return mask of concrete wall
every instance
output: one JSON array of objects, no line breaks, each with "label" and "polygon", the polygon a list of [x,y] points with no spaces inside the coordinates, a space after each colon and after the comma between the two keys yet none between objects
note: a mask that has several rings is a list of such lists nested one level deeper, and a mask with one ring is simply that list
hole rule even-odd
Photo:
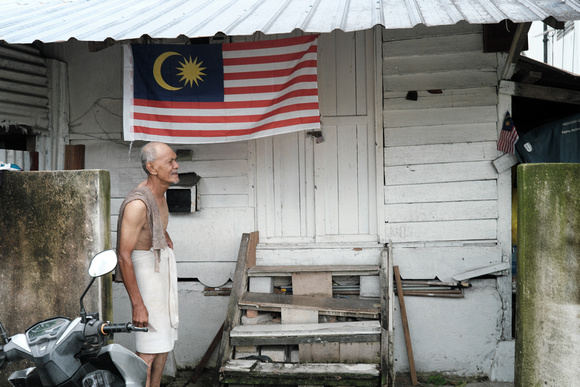
[{"label": "concrete wall", "polygon": [[[56,316],[64,316],[73,319],[79,316],[80,309],[79,298],[91,279],[87,273],[91,258],[97,253],[110,247],[109,173],[105,171],[86,170],[82,171],[24,172],[0,171],[0,295],[0,320],[10,335],[21,333],[36,322]],[[109,276],[100,281],[96,281],[84,301],[87,312],[100,312],[103,319],[111,318],[112,307],[111,280]],[[3,371],[0,380],[5,380],[10,371]],[[24,368],[22,364],[9,370]]]},{"label": "concrete wall", "polygon": [[580,377],[580,370],[576,365],[580,356],[580,332],[579,328],[580,308],[580,164],[569,164],[552,163],[548,164],[526,164],[518,166],[518,267],[516,335],[516,386],[576,386]]}]

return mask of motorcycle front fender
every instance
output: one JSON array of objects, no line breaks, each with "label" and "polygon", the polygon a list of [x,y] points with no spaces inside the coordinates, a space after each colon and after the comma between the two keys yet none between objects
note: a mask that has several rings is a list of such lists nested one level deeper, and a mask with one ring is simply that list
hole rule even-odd
[{"label": "motorcycle front fender", "polygon": [[110,344],[103,347],[100,351],[97,357],[100,360],[104,360],[108,358],[114,365],[123,378],[126,386],[144,386],[147,378],[147,364],[141,358],[131,351],[118,344]]}]

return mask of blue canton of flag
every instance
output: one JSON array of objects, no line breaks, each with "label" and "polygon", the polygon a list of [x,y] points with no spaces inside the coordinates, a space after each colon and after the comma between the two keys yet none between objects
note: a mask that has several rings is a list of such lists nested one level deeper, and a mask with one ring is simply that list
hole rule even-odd
[{"label": "blue canton of flag", "polygon": [[153,101],[192,102],[224,102],[224,96],[223,59],[221,45],[177,45],[169,46],[149,44],[147,45],[132,45],[133,62],[140,64],[134,67],[134,98]]},{"label": "blue canton of flag", "polygon": [[506,114],[500,135],[497,145],[497,150],[502,151],[506,153],[515,154],[515,143],[518,141],[519,137],[511,116],[508,111]]}]

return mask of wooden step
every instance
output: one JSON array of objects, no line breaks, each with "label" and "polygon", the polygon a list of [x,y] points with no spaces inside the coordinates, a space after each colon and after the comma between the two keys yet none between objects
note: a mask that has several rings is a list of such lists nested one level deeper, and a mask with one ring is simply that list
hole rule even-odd
[{"label": "wooden step", "polygon": [[307,324],[273,324],[251,325],[240,325],[233,328],[230,333],[231,344],[235,346],[256,345],[292,345],[305,343],[352,342],[379,342],[381,335],[381,326],[378,320],[372,321],[362,321],[329,323]]},{"label": "wooden step", "polygon": [[379,266],[373,265],[323,265],[301,266],[263,266],[257,265],[247,269],[247,275],[250,277],[279,277],[292,276],[292,273],[303,273],[326,272],[330,272],[335,276],[344,276],[363,275],[365,276],[378,275],[380,270]]},{"label": "wooden step", "polygon": [[380,375],[379,364],[353,364],[331,363],[309,363],[305,364],[295,363],[262,363],[255,360],[230,360],[219,369],[221,383],[238,384],[268,384],[277,386],[288,385],[314,385],[337,386],[378,386]]},{"label": "wooden step", "polygon": [[325,315],[349,317],[359,317],[373,319],[379,318],[381,305],[379,299],[339,298],[303,296],[282,294],[259,293],[245,292],[238,304],[238,308],[243,309],[276,312],[280,312],[282,308],[294,308],[318,311],[320,315]]}]

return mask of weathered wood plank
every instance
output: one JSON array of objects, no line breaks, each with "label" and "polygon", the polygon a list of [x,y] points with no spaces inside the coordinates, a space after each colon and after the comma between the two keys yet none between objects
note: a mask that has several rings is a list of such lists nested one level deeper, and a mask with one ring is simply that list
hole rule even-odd
[{"label": "weathered wood plank", "polygon": [[385,165],[390,166],[443,163],[482,161],[487,160],[491,161],[497,158],[499,154],[495,140],[485,142],[474,142],[443,144],[433,144],[412,146],[388,147],[384,148],[384,155]]},{"label": "weathered wood plank", "polygon": [[447,182],[473,180],[496,180],[498,176],[497,171],[491,161],[474,161],[472,162],[465,162],[434,164],[412,165],[394,166],[385,168],[385,185],[418,184]]},{"label": "weathered wood plank", "polygon": [[495,180],[488,180],[484,181],[471,181],[440,183],[424,184],[385,186],[385,204],[408,203],[444,202],[463,201],[490,200],[497,200],[497,184]]},{"label": "weathered wood plank", "polygon": [[502,262],[502,248],[495,245],[491,246],[474,245],[476,246],[459,246],[455,247],[451,246],[431,247],[400,247],[396,245],[393,249],[393,258],[394,264],[399,266],[402,278],[407,279],[425,279],[438,278],[444,282],[454,282],[453,275],[460,272]]},{"label": "weathered wood plank", "polygon": [[318,60],[318,64],[319,72],[318,76],[319,88],[320,111],[323,116],[337,116],[337,84],[336,80],[337,70],[336,55],[337,57],[336,34],[322,34],[319,39],[319,48],[320,52]]},{"label": "weathered wood plank", "polygon": [[407,28],[398,29],[394,28],[386,29],[382,29],[382,37],[383,41],[409,40],[413,39],[422,38],[426,36],[436,37],[441,36],[453,36],[469,34],[482,34],[482,26],[478,24],[470,24],[464,21],[462,21],[455,24],[440,26],[427,26],[420,23],[411,29]]},{"label": "weathered wood plank", "polygon": [[[247,160],[249,156],[249,148],[248,141],[240,141],[237,142],[213,144],[189,145],[186,147],[193,150],[193,160],[197,161],[200,160],[233,160],[237,159],[242,160]],[[183,160],[177,160],[180,162]]]},{"label": "weathered wood plank", "polygon": [[412,381],[413,386],[418,384],[415,366],[410,333],[406,311],[403,292],[401,283],[401,279],[399,270],[399,266],[393,266],[399,302],[400,311],[402,319],[403,327],[408,359]]},{"label": "weathered wood plank", "polygon": [[203,177],[222,177],[243,176],[247,176],[247,172],[249,168],[247,159],[237,159],[211,160],[189,161],[183,161],[179,159],[178,160],[180,166],[179,171],[180,174],[185,173],[194,172]]},{"label": "weathered wood plank", "polygon": [[247,360],[234,360],[219,369],[221,383],[266,384],[279,386],[288,384],[295,385],[357,386],[377,386],[380,374],[379,365],[373,364],[314,363],[303,364],[293,363],[263,363]]},{"label": "weathered wood plank", "polygon": [[271,294],[246,292],[238,303],[238,306],[243,309],[280,312],[282,308],[295,307],[310,310],[318,310],[321,315],[346,316],[374,318],[378,318],[380,311],[380,303],[378,300],[364,299],[319,297],[301,296],[297,296],[282,294]]},{"label": "weathered wood plank", "polygon": [[312,343],[343,342],[347,343],[364,342],[380,342],[381,327],[378,320],[364,321],[308,324],[277,324],[255,325],[241,325],[234,327],[230,333],[230,341],[233,346],[258,345],[292,345],[304,343]]},{"label": "weathered wood plank", "polygon": [[385,91],[383,94],[384,100],[384,111],[411,110],[421,110],[431,108],[447,108],[458,107],[481,106],[493,106],[497,105],[498,97],[496,87],[476,87],[472,88],[452,89],[445,89],[444,94],[439,94],[418,90],[418,100],[406,100],[407,91],[395,92],[389,92]]},{"label": "weathered wood plank", "polygon": [[[421,114],[417,114],[417,110],[402,111],[388,111],[384,113],[384,122],[385,128],[400,127],[429,126],[436,126],[431,128],[432,131],[439,131],[442,125],[466,125],[466,123],[493,123],[496,130],[497,116],[497,106],[474,106],[472,107],[467,107],[431,109],[424,109]],[[457,142],[466,142],[464,141],[454,141]]]},{"label": "weathered wood plank", "polygon": [[198,184],[200,191],[206,194],[234,194],[232,195],[248,194],[249,188],[248,176],[232,176],[228,177],[203,177]]},{"label": "weathered wood plank", "polygon": [[336,276],[363,275],[378,275],[379,271],[379,267],[374,265],[316,265],[308,266],[304,265],[290,266],[262,266],[258,265],[248,269],[247,274],[249,277],[270,276],[290,276],[294,273],[332,272]]},{"label": "weathered wood plank", "polygon": [[396,57],[387,57],[383,62],[383,73],[386,75],[398,75],[418,73],[428,73],[454,71],[470,69],[482,71],[496,71],[497,63],[497,58],[495,54],[487,54],[480,51],[465,51],[465,52],[449,54],[416,55],[412,55]]},{"label": "weathered wood plank", "polygon": [[328,270],[323,272],[296,272],[292,273],[292,291],[294,295],[320,296],[327,297],[332,297],[333,293],[332,286],[332,273]]},{"label": "weathered wood plank", "polygon": [[573,90],[565,90],[561,88],[554,88],[521,83],[512,82],[504,80],[500,82],[500,88],[498,92],[514,96],[519,96],[524,97],[571,104],[580,104],[580,93]]},{"label": "weathered wood plank", "polygon": [[385,226],[385,238],[391,240],[396,243],[411,242],[461,241],[491,241],[497,239],[497,220],[493,219],[480,220],[450,221],[430,222],[396,223],[395,224],[387,223]]},{"label": "weathered wood plank", "polygon": [[200,194],[199,207],[201,209],[217,208],[221,208],[228,207],[226,208],[237,207],[249,207],[251,202],[249,194],[222,195],[213,194],[211,195],[205,195],[202,193]]},{"label": "weathered wood plank", "polygon": [[483,51],[483,40],[480,33],[473,33],[473,34],[441,36],[432,37],[428,35],[419,39],[409,39],[383,42],[383,54],[385,58],[413,55],[415,53],[419,52],[425,55],[429,55],[447,53],[457,53],[468,52],[476,50]]},{"label": "weathered wood plank", "polygon": [[490,87],[497,84],[497,76],[495,72],[483,72],[479,70],[465,70],[459,71],[440,72],[435,75],[431,73],[425,74],[397,75],[393,76],[383,76],[384,86],[385,92],[412,90],[452,89],[481,86],[486,87]]},{"label": "weathered wood plank", "polygon": [[461,272],[453,275],[453,279],[458,281],[462,281],[484,275],[493,274],[501,274],[497,272],[499,272],[511,269],[511,262],[502,262],[487,266],[469,270],[465,272]]},{"label": "weathered wood plank", "polygon": [[493,200],[483,200],[481,201],[466,201],[450,202],[428,203],[403,203],[384,205],[385,216],[385,220],[390,223],[433,221],[466,220],[481,219],[498,219],[497,201]]},{"label": "weathered wood plank", "polygon": [[376,242],[361,242],[360,237],[351,244],[324,243],[280,244],[258,245],[257,256],[258,265],[272,266],[287,265],[297,266],[338,265],[378,265],[380,253],[382,245]]},{"label": "weathered wood plank", "polygon": [[[356,72],[358,68],[356,61],[356,39],[355,32],[345,32],[338,30],[334,33],[336,40],[336,62],[337,74],[340,74],[340,80],[336,80],[336,95],[337,115],[352,115],[356,114],[356,92],[357,88],[356,77]],[[365,66],[360,66],[363,70]],[[364,84],[361,86],[364,88]]]},{"label": "weathered wood plank", "polygon": [[[237,302],[247,288],[248,278],[245,273],[247,268],[248,252],[250,249],[250,240],[253,244],[258,242],[258,231],[250,233],[243,233],[241,240],[240,245],[234,278],[231,290],[227,316],[223,324],[223,330],[220,345],[217,356],[218,365],[223,365],[231,357],[232,351],[232,347],[229,339],[230,331],[240,323],[241,315],[241,311],[237,306]],[[219,384],[218,380],[214,377],[213,386],[217,387]]]},{"label": "weathered wood plank", "polygon": [[389,127],[390,123],[385,123],[384,139],[386,146],[406,146],[436,144],[463,143],[470,142],[497,141],[497,122],[476,122],[470,121],[465,123],[443,124],[436,127],[425,124],[414,126],[408,126],[403,124],[399,127]]},{"label": "weathered wood plank", "polygon": [[[341,177],[337,180],[338,198],[337,202],[339,233],[349,234],[368,233],[368,226],[360,231],[359,218],[359,204],[360,198],[368,197],[368,190],[364,189],[369,186],[363,181],[358,180],[368,177],[366,161],[368,157],[368,147],[366,144],[366,132],[363,127],[358,128],[355,126],[342,126],[338,128],[337,158],[338,176]],[[363,159],[364,163],[359,166],[359,156]]]}]

